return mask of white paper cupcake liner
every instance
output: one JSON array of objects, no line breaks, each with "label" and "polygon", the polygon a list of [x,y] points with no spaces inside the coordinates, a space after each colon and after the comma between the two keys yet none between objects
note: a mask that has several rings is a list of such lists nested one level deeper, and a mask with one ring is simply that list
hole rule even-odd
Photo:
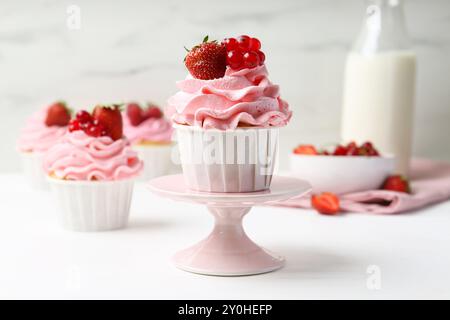
[{"label": "white paper cupcake liner", "polygon": [[49,190],[49,187],[43,167],[43,163],[44,153],[36,152],[21,152],[21,156],[23,171],[25,177],[31,186],[33,188],[39,190]]},{"label": "white paper cupcake liner", "polygon": [[87,232],[92,231],[103,231],[123,228],[127,225],[133,190],[134,179],[121,180],[117,181],[70,181],[51,178],[47,178],[57,201],[60,221],[63,227],[70,230]]},{"label": "white paper cupcake liner", "polygon": [[170,174],[173,168],[173,165],[171,156],[174,146],[172,143],[167,145],[133,145],[133,149],[137,152],[139,157],[144,163],[144,168],[139,178],[140,181],[145,181],[161,176],[165,175]]},{"label": "white paper cupcake liner", "polygon": [[194,190],[212,192],[248,192],[265,190],[270,187],[278,149],[278,128],[242,128],[224,131],[213,129],[206,130],[195,127],[176,125],[180,153],[183,172],[187,186]]}]

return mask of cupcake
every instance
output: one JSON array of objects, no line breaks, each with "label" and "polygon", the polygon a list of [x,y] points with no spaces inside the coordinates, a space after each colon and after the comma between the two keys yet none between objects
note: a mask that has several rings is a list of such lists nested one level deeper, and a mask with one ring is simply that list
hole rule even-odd
[{"label": "cupcake", "polygon": [[21,131],[17,144],[17,148],[21,155],[22,164],[25,175],[27,179],[34,188],[39,189],[47,189],[48,186],[42,166],[43,157],[46,151],[63,137],[67,130],[67,126],[70,120],[70,111],[64,102],[56,102],[51,105],[40,110],[27,119],[25,126]]},{"label": "cupcake", "polygon": [[291,117],[291,112],[286,102],[280,98],[279,87],[270,82],[265,64],[265,56],[261,50],[261,44],[258,39],[245,36],[229,38],[221,42],[204,39],[203,43],[191,49],[184,60],[189,73],[185,80],[177,82],[178,92],[168,100],[168,106],[176,130],[185,182],[189,188],[200,191],[217,192],[248,192],[265,190],[270,187],[277,153],[279,128],[286,125]]},{"label": "cupcake", "polygon": [[125,227],[128,219],[134,180],[141,172],[143,165],[136,152],[131,147],[129,142],[123,135],[122,116],[117,106],[97,106],[92,115],[85,111],[79,111],[74,119],[70,122],[68,131],[61,140],[46,152],[43,165],[52,189],[58,202],[62,224],[65,228],[78,231],[99,231],[117,229]]},{"label": "cupcake", "polygon": [[126,112],[123,113],[124,127],[124,133],[130,142],[134,150],[138,152],[139,157],[145,164],[143,173],[140,178],[147,180],[156,177],[168,174],[171,170],[173,163],[171,158],[173,145],[172,140],[173,128],[171,122],[163,117],[163,113],[160,108],[152,104],[148,104],[146,108],[142,108],[138,103],[129,103],[126,108]]}]

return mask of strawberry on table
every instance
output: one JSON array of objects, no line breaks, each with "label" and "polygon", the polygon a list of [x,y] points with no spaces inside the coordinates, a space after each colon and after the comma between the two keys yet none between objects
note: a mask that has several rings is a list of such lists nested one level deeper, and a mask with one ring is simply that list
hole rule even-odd
[{"label": "strawberry on table", "polygon": [[400,175],[390,175],[385,181],[382,187],[382,189],[392,191],[407,193],[410,193],[410,188],[409,181],[404,177]]},{"label": "strawberry on table", "polygon": [[335,215],[339,213],[340,209],[340,202],[338,196],[333,193],[329,192],[325,192],[319,195],[313,195],[311,198],[311,206],[319,212],[319,213],[327,215]]},{"label": "strawberry on table", "polygon": [[71,113],[67,106],[64,102],[56,102],[50,106],[47,110],[47,114],[45,122],[46,126],[66,126],[70,123]]}]

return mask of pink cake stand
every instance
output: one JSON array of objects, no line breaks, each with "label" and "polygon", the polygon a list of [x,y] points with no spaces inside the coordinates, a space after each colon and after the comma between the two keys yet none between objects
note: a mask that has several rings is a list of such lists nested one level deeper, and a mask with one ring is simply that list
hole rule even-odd
[{"label": "pink cake stand", "polygon": [[178,268],[187,271],[200,274],[222,276],[235,276],[259,274],[269,272],[281,268],[284,264],[284,258],[258,246],[245,233],[242,223],[243,218],[250,210],[252,206],[283,200],[308,193],[311,189],[310,183],[294,178],[277,176],[273,177],[270,190],[258,192],[240,193],[214,193],[193,191],[185,187],[183,175],[171,175],[157,178],[149,181],[149,188],[153,193],[179,201],[192,202],[206,205],[208,209],[215,219],[215,226],[207,238],[196,244],[175,254],[173,261]]}]

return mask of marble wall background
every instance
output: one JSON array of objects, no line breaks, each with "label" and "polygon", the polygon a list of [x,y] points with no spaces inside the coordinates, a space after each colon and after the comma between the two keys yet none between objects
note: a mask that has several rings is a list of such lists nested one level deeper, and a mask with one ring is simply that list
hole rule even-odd
[{"label": "marble wall background", "polygon": [[[215,38],[245,33],[258,36],[262,40],[272,81],[281,85],[283,95],[295,111],[295,116],[291,124],[282,133],[282,152],[286,153],[299,142],[324,143],[338,141],[339,135],[342,81],[345,55],[360,26],[363,10],[363,0],[291,0],[215,1],[211,0],[119,1],[36,0],[32,1],[0,0],[0,172],[14,171],[20,168],[15,150],[15,142],[20,127],[29,113],[42,105],[61,98],[78,107],[85,107],[100,102],[111,102],[131,99],[144,100],[150,99],[161,104],[175,91],[174,81],[183,78],[186,72],[182,62],[184,55],[183,45],[191,46],[207,34]],[[406,11],[409,29],[418,58],[419,65],[415,140],[414,151],[416,155],[450,160],[450,0],[406,0]],[[67,27],[67,8],[70,4],[81,7],[81,30],[72,30]],[[286,159],[282,159],[282,167],[286,165]]]}]

